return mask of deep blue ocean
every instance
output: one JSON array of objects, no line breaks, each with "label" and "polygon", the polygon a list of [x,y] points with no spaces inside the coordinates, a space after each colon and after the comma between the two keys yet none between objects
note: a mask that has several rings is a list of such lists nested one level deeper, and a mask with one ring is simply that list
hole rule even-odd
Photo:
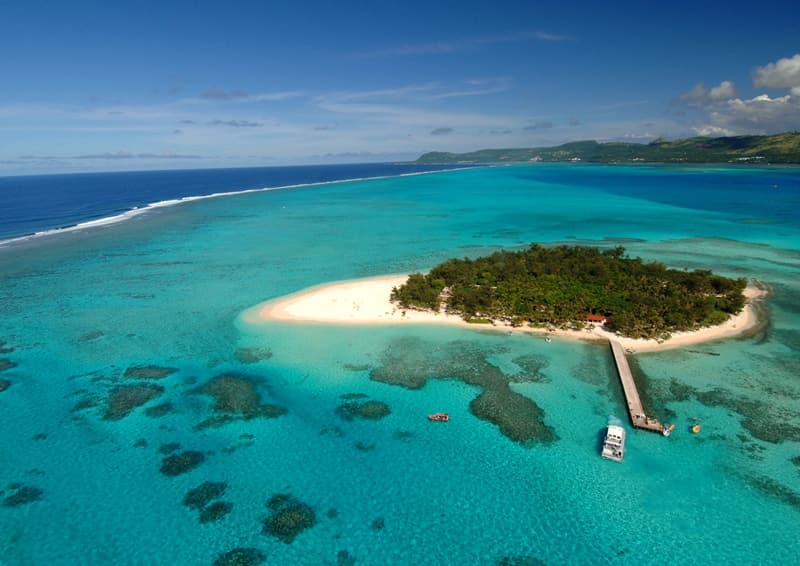
[{"label": "deep blue ocean", "polygon": [[33,234],[42,231],[72,227],[82,223],[116,216],[131,210],[171,200],[248,190],[397,175],[454,168],[447,166],[376,163],[372,164],[267,167],[255,168],[100,173],[0,177],[0,194],[3,204],[0,210],[0,240]]},{"label": "deep blue ocean", "polygon": [[[800,550],[800,167],[525,165],[426,172],[411,166],[378,165],[132,173],[0,178],[0,532],[0,565],[277,564],[345,565],[794,564]],[[449,326],[336,326],[282,322],[252,324],[241,315],[256,304],[326,282],[426,270],[446,259],[523,248],[531,243],[624,246],[628,254],[686,269],[706,269],[759,282],[771,292],[757,307],[761,324],[741,336],[702,345],[629,356],[648,413],[677,427],[669,438],[631,428],[607,345]],[[598,456],[603,432],[610,418],[622,420],[628,431],[624,464]],[[523,443],[494,422],[485,410],[534,433]],[[192,197],[276,187],[295,187],[196,199]],[[449,423],[431,423],[427,413],[449,412]]]}]

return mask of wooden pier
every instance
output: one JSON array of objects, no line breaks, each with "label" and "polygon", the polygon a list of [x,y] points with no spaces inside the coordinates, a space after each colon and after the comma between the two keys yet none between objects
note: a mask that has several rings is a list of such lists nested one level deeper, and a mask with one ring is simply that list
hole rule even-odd
[{"label": "wooden pier", "polygon": [[631,422],[634,427],[660,433],[664,431],[665,427],[661,422],[656,419],[647,416],[642,405],[625,353],[623,346],[618,342],[610,339],[609,341],[624,394],[626,399],[629,415]]}]

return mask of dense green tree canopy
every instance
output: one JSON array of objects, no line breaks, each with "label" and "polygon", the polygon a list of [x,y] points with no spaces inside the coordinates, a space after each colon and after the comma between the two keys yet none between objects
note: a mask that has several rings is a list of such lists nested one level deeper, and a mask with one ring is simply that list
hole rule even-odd
[{"label": "dense green tree canopy", "polygon": [[391,298],[405,308],[441,309],[458,314],[468,320],[480,317],[522,324],[569,326],[584,323],[589,314],[604,315],[608,327],[626,336],[656,338],[677,331],[689,330],[721,323],[744,307],[745,299],[742,293],[747,280],[726,278],[704,270],[691,271],[670,269],[658,262],[644,262],[639,258],[629,258],[622,247],[605,250],[581,246],[544,247],[533,243],[528,250],[517,252],[502,251],[477,259],[451,259],[437,266],[427,275],[413,273],[405,284],[393,290]]}]

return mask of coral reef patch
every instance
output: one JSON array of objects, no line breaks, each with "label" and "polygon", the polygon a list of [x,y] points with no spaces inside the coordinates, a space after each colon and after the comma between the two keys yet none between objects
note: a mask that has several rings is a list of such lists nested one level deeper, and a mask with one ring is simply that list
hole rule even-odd
[{"label": "coral reef patch", "polygon": [[252,548],[236,548],[221,555],[213,562],[213,566],[256,566],[263,563],[266,559],[266,555],[258,549]]},{"label": "coral reef patch", "polygon": [[354,566],[356,562],[356,558],[349,553],[348,551],[343,549],[337,552],[337,557],[336,566]]},{"label": "coral reef patch", "polygon": [[0,371],[3,371],[17,367],[17,364],[9,359],[10,358],[0,358]]},{"label": "coral reef patch", "polygon": [[189,472],[201,464],[205,461],[205,455],[198,451],[185,451],[178,454],[174,454],[166,457],[162,460],[162,464],[160,470],[163,475],[174,477]]},{"label": "coral reef patch", "polygon": [[144,365],[140,366],[131,366],[126,369],[123,376],[127,379],[134,379],[157,380],[162,379],[179,370],[175,368],[165,367],[154,365]]},{"label": "coral reef patch", "polygon": [[78,338],[78,342],[84,342],[91,341],[104,336],[104,332],[98,330],[94,330],[96,331],[91,331],[82,335]]},{"label": "coral reef patch", "polygon": [[18,483],[14,483],[8,487],[15,492],[3,499],[2,505],[6,507],[16,507],[34,502],[40,500],[44,492],[39,488]]},{"label": "coral reef patch", "polygon": [[413,431],[400,430],[396,430],[392,435],[393,439],[404,442],[408,442],[417,436]]},{"label": "coral reef patch", "polygon": [[673,401],[686,401],[693,398],[707,407],[723,407],[742,416],[742,425],[750,434],[754,438],[774,444],[786,441],[800,442],[800,427],[791,422],[797,420],[797,415],[786,415],[772,402],[749,399],[741,395],[737,395],[721,388],[703,391],[672,378],[667,387],[660,387],[656,384],[650,384],[654,391],[652,396],[662,403]]},{"label": "coral reef patch", "polygon": [[159,453],[166,455],[170,454],[174,452],[180,448],[180,443],[173,442],[171,443],[162,444],[159,448]]},{"label": "coral reef patch", "polygon": [[8,380],[4,379],[0,379],[0,392],[4,392],[6,390],[11,386],[12,382]]},{"label": "coral reef patch", "polygon": [[223,496],[227,488],[227,482],[209,482],[207,481],[194,488],[190,489],[186,494],[183,500],[183,505],[187,506],[194,509],[200,510],[213,501]]},{"label": "coral reef patch", "polygon": [[260,348],[252,347],[250,348],[240,348],[235,351],[234,356],[240,363],[247,364],[254,364],[263,361],[269,360],[273,355],[272,351],[268,348]]},{"label": "coral reef patch", "polygon": [[348,393],[340,395],[340,398],[344,400],[350,400],[365,399],[369,397],[367,394],[354,392],[355,393]]},{"label": "coral reef patch", "polygon": [[381,401],[369,400],[371,401],[357,402],[353,401],[344,403],[337,407],[336,414],[345,420],[351,421],[357,418],[371,420],[379,420],[389,415],[391,412],[389,405]]},{"label": "coral reef patch", "polygon": [[165,391],[162,386],[154,384],[134,384],[120,386],[113,388],[108,395],[106,411],[103,417],[106,420],[118,420],[125,417],[138,407],[161,395]]},{"label": "coral reef patch", "polygon": [[233,507],[233,503],[224,501],[219,501],[212,503],[200,511],[199,522],[202,523],[215,522],[221,519],[231,511]]},{"label": "coral reef patch", "polygon": [[[497,367],[487,360],[490,356],[501,353],[502,349],[479,348],[467,341],[455,341],[444,344],[430,343],[414,337],[402,337],[391,342],[380,356],[381,365],[370,372],[370,378],[374,381],[414,389],[422,388],[429,379],[455,379],[484,390],[470,404],[470,410],[478,418],[497,425],[501,433],[510,439],[524,445],[534,442],[549,443],[558,439],[554,430],[545,423],[544,411],[531,399],[513,391],[509,386],[510,379]],[[521,357],[513,360],[523,370],[511,378],[518,382],[536,382],[542,380],[541,371],[545,362],[532,357]]]},{"label": "coral reef patch", "polygon": [[762,476],[747,476],[747,481],[761,492],[776,498],[787,504],[800,510],[800,494],[792,489],[768,477]]},{"label": "coral reef patch", "polygon": [[221,426],[235,420],[249,420],[260,417],[269,418],[275,418],[285,414],[287,410],[281,406],[273,404],[262,404],[261,397],[257,389],[257,384],[268,389],[268,385],[262,378],[233,372],[229,372],[216,376],[194,391],[209,396],[215,399],[214,411],[215,415],[197,425],[194,429],[199,430],[206,428]]},{"label": "coral reef patch", "polygon": [[148,407],[145,411],[145,415],[149,417],[156,418],[164,416],[172,411],[172,404],[169,402],[166,402],[159,404],[152,407]]},{"label": "coral reef patch", "polygon": [[15,348],[7,346],[6,347],[7,342],[3,340],[0,340],[0,354],[4,354],[11,353],[15,350]]},{"label": "coral reef patch", "polygon": [[267,502],[266,506],[270,510],[270,514],[263,522],[263,533],[274,537],[287,544],[291,544],[298,535],[316,524],[316,514],[312,507],[289,494],[276,494]]},{"label": "coral reef patch", "polygon": [[496,566],[545,566],[545,562],[538,558],[527,556],[506,556],[496,560]]}]

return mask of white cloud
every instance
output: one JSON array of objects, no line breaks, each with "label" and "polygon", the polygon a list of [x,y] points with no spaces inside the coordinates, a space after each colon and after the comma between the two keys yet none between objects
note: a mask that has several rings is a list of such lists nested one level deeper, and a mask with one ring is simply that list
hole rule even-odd
[{"label": "white cloud", "polygon": [[498,44],[514,43],[535,41],[554,42],[569,41],[569,37],[553,33],[538,31],[522,31],[524,32],[508,33],[502,35],[480,36],[465,38],[433,41],[425,43],[408,44],[381,50],[366,55],[371,56],[403,56],[437,54],[448,54],[460,52],[477,50]]},{"label": "white cloud", "polygon": [[717,104],[728,100],[736,96],[736,88],[733,82],[729,81],[722,81],[719,85],[706,89],[703,83],[699,83],[689,91],[678,98],[690,106],[701,106]]},{"label": "white cloud", "polygon": [[800,87],[800,52],[789,58],[783,58],[775,62],[770,63],[763,67],[757,67],[754,71],[753,83],[755,87],[772,88],[791,88]]},{"label": "white cloud", "polygon": [[728,101],[725,107],[715,111],[709,115],[709,123],[695,129],[699,131],[703,130],[711,132],[715,128],[726,132],[727,135],[736,134],[769,134],[800,129],[800,97],[789,95],[773,98],[768,95],[764,94],[747,100],[737,98]]},{"label": "white cloud", "polygon": [[693,129],[697,135],[704,136],[712,137],[729,136],[735,135],[735,132],[722,127],[710,125],[704,125],[702,126],[694,127]]}]

